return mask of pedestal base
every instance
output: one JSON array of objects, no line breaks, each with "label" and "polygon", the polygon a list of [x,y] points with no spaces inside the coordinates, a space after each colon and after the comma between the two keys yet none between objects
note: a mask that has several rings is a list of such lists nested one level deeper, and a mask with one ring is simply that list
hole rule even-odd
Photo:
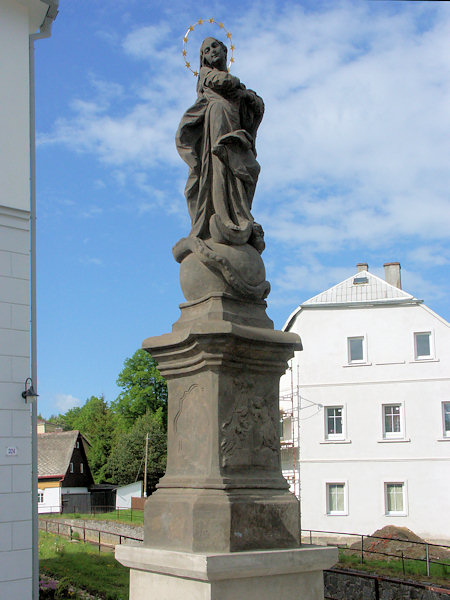
[{"label": "pedestal base", "polygon": [[130,600],[145,600],[152,598],[163,600],[281,600],[323,600],[323,570],[331,567],[338,559],[337,548],[319,547],[304,547],[286,550],[275,550],[214,554],[187,553],[136,546],[116,546],[116,559],[124,565],[130,568]]}]

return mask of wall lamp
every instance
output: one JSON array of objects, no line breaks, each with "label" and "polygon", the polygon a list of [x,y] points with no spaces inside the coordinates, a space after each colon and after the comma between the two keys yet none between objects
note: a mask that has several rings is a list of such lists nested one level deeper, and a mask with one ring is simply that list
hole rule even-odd
[{"label": "wall lamp", "polygon": [[38,396],[38,395],[34,389],[32,380],[29,376],[25,382],[25,388],[21,395],[25,402],[32,402],[36,400]]}]

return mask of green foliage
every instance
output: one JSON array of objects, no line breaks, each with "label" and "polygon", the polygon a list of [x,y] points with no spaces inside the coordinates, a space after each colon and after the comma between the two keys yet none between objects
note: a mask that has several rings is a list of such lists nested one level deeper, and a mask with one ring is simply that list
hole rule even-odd
[{"label": "green foliage", "polygon": [[148,465],[147,469],[149,488],[153,488],[165,470],[167,449],[165,428],[163,421],[163,410],[161,406],[155,413],[148,412],[142,416],[138,417],[131,429],[119,436],[116,443],[112,449],[107,466],[107,470],[110,480],[119,485],[124,485],[134,482],[139,476],[143,477],[146,437],[149,433],[148,454]]},{"label": "green foliage", "polygon": [[381,558],[377,558],[376,555],[369,559],[365,558],[364,563],[361,563],[361,558],[359,552],[341,548],[339,550],[339,561],[336,566],[344,569],[348,568],[373,573],[380,575],[401,578],[406,575],[410,579],[421,581],[448,584],[449,578],[447,565],[436,562],[430,562],[430,579],[426,575],[426,564],[424,560],[410,559],[404,559],[403,561],[399,558],[393,559]]},{"label": "green foliage", "polygon": [[122,390],[116,401],[112,403],[113,409],[123,420],[125,429],[130,429],[136,420],[150,411],[154,413],[161,407],[165,425],[167,406],[167,387],[166,382],[157,369],[157,363],[148,352],[141,349],[135,352],[132,357],[125,360],[123,369],[119,375],[116,383]]},{"label": "green foliage", "polygon": [[[145,350],[137,350],[132,357],[125,360],[124,366],[117,379],[117,383],[122,390],[117,399],[109,406],[103,396],[91,396],[83,406],[70,409],[64,414],[52,416],[49,420],[67,430],[79,430],[87,439],[91,445],[87,450],[89,464],[95,483],[110,481],[119,484],[126,484],[134,482],[143,453],[143,445],[147,431],[150,436],[148,478],[153,487],[165,469],[166,443],[165,437],[167,416],[167,388],[165,380],[158,371],[156,362]],[[140,472],[143,473],[143,464]]]},{"label": "green foliage", "polygon": [[87,439],[91,445],[87,450],[89,465],[95,482],[99,483],[105,480],[105,467],[111,448],[116,422],[115,415],[109,407],[103,396],[98,397],[91,396],[82,407],[75,407],[67,411],[64,415],[60,415],[52,418],[52,421],[63,426],[64,430],[79,430]]},{"label": "green foliage", "polygon": [[[127,600],[129,593],[129,569],[123,566],[116,561],[113,554],[104,552],[99,553],[97,548],[88,544],[74,544],[60,538],[55,546],[55,536],[40,530],[39,537],[39,551],[40,571],[57,579],[61,584],[78,589],[85,589],[91,594],[106,598],[121,600]],[[55,552],[55,547],[64,546],[64,552]],[[60,596],[69,599],[70,595]]]}]

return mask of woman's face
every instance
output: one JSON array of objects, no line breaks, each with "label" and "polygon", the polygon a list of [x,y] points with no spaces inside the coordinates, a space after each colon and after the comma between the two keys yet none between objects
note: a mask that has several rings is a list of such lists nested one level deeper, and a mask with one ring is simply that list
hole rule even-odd
[{"label": "woman's face", "polygon": [[204,40],[202,46],[202,50],[203,58],[206,63],[212,67],[217,68],[222,68],[226,66],[226,54],[223,45],[217,40],[213,38],[208,38]]}]

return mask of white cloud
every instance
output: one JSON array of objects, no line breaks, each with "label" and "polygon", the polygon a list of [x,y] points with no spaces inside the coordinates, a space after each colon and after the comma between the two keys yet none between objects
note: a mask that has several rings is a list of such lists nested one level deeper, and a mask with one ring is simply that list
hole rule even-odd
[{"label": "white cloud", "polygon": [[80,258],[80,262],[87,265],[103,266],[103,262],[100,258],[85,256],[87,257]]},{"label": "white cloud", "polygon": [[156,54],[161,54],[161,47],[166,46],[166,41],[170,31],[168,24],[160,24],[141,27],[136,29],[127,35],[122,45],[126,53],[138,59],[143,59],[154,58]]},{"label": "white cloud", "polygon": [[68,410],[75,407],[81,406],[82,403],[81,400],[69,394],[55,394],[55,402],[56,406],[61,413],[65,413]]},{"label": "white cloud", "polygon": [[[306,243],[310,252],[328,252],[356,246],[377,249],[412,238],[421,244],[443,242],[450,229],[450,209],[448,204],[450,139],[450,56],[447,50],[450,16],[444,6],[415,3],[393,7],[387,4],[349,2],[322,4],[309,11],[296,4],[267,3],[263,16],[256,7],[229,24],[237,48],[234,72],[262,95],[267,105],[257,144],[263,169],[253,208],[270,237],[293,248]],[[40,143],[62,143],[79,152],[92,154],[148,196],[140,203],[143,211],[154,205],[178,212],[180,205],[158,201],[158,194],[149,201],[151,191],[159,188],[157,180],[163,167],[185,176],[185,168],[176,153],[173,139],[180,117],[195,97],[194,79],[185,72],[168,24],[138,27],[124,39],[122,47],[127,56],[147,60],[140,81],[136,81],[121,111],[113,103],[123,100],[123,84],[91,75],[92,97],[77,99],[72,104],[73,116],[58,119],[54,131],[40,137]],[[135,175],[145,171],[145,178]]]}]

